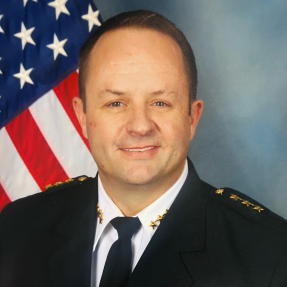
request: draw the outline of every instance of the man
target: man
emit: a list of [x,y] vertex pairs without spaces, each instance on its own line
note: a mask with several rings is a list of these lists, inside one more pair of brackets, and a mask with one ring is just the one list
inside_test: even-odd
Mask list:
[[197,81],[195,62],[192,51],[183,34],[171,23],[161,15],[148,11],[133,11],[116,16],[105,23],[86,41],[80,52],[79,85],[81,98],[75,98],[73,102],[84,136],[88,138],[93,156],[98,166],[98,174],[95,178],[79,177],[49,188],[44,193],[31,196],[7,205],[1,215],[1,257],[0,286],[157,286],[287,286],[287,225],[285,221],[249,197],[237,191],[226,188],[217,189],[200,180],[187,154],[190,140],[192,140],[203,109],[203,101],[195,98]]

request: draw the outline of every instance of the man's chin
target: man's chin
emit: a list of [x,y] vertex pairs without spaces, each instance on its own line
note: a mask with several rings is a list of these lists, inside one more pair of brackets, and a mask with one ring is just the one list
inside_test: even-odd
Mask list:
[[144,185],[149,184],[156,180],[158,173],[157,175],[157,170],[155,170],[149,167],[150,168],[135,168],[124,172],[124,176],[123,173],[119,176],[125,183],[133,185]]

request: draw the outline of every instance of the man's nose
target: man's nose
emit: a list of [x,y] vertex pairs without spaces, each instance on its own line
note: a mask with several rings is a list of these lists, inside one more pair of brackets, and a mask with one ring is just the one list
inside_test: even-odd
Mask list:
[[128,114],[128,118],[126,126],[127,132],[135,135],[144,136],[148,135],[153,132],[156,126],[151,117],[151,114],[147,106],[142,106],[144,105],[138,106],[139,105],[132,107],[131,107]]

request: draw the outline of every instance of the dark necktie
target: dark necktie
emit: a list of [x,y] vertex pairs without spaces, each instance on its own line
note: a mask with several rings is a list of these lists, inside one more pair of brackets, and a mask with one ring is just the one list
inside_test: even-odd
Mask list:
[[141,224],[138,217],[116,217],[110,222],[118,232],[118,240],[113,243],[109,251],[102,275],[99,287],[120,287],[125,286],[130,276],[132,267],[131,262],[132,256],[131,239],[133,235],[139,228]]

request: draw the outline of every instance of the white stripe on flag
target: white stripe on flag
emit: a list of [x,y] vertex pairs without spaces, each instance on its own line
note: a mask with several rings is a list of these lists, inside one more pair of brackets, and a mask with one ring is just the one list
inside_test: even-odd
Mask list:
[[11,201],[37,193],[41,191],[39,187],[27,168],[25,164],[20,156],[17,151],[5,127],[0,130],[0,143],[1,141],[0,156],[1,160],[0,167],[0,181],[7,195]]
[[31,106],[29,108],[32,115],[48,144],[65,171],[69,177],[75,177],[84,174],[88,176],[95,176],[97,171],[97,166],[90,152],[81,138],[57,97],[53,89],[39,99]]

